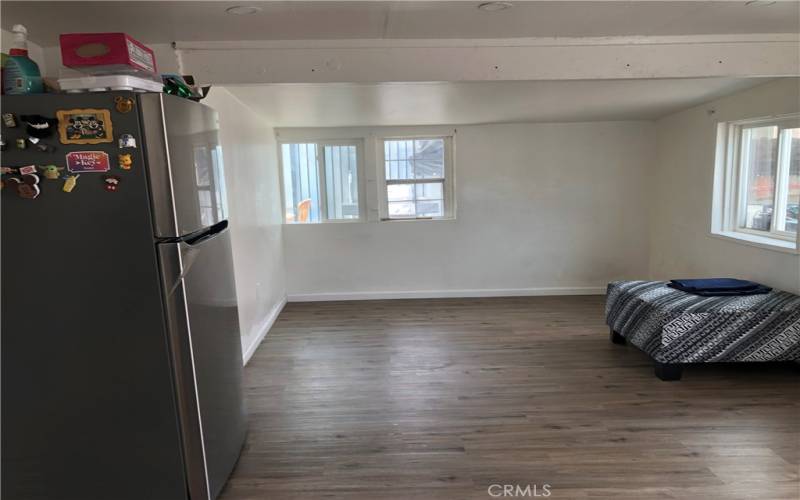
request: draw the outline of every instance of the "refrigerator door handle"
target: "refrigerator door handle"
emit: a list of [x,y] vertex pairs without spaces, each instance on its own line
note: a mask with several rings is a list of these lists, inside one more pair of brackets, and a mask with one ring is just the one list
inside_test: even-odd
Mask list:
[[[182,254],[181,261],[181,273],[177,276],[167,292],[167,296],[170,296],[175,293],[176,289],[183,283],[183,280],[191,269],[197,259],[200,249],[193,247],[189,247],[188,249],[180,248],[180,253]],[[166,276],[165,281],[166,283]]]
[[157,238],[157,243],[183,243],[190,246],[195,246],[220,234],[228,228],[229,224],[227,220],[223,220],[215,224],[182,236]]
[[195,246],[200,244],[207,240],[213,238],[227,230],[229,224],[227,220],[223,220],[202,230],[181,237],[180,241],[190,246]]

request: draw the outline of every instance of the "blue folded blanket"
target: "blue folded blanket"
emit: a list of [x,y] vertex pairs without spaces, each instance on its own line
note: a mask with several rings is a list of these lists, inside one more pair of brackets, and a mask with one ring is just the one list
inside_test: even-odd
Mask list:
[[702,296],[736,296],[762,294],[769,293],[772,289],[756,282],[749,281],[730,278],[710,278],[708,279],[681,279],[671,280],[668,286],[680,290]]

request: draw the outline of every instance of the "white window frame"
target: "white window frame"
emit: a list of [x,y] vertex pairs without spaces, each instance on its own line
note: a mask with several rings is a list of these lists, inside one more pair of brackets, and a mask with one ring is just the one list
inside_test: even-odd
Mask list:
[[[454,187],[455,183],[454,160],[454,141],[452,135],[423,134],[418,135],[385,136],[377,138],[378,166],[378,182],[380,190],[379,195],[380,205],[379,209],[381,221],[408,221],[431,220],[448,220],[455,219],[455,205]],[[427,139],[442,139],[444,143],[444,178],[439,179],[435,178],[400,180],[386,180],[385,141],[406,140],[425,140]],[[388,197],[387,186],[391,184],[413,184],[441,182],[443,186],[443,215],[439,217],[390,217],[388,211]]]
[[[800,231],[794,233],[776,228],[778,208],[786,203],[788,192],[788,158],[789,150],[780,138],[784,129],[800,127],[800,113],[719,123],[717,127],[717,145],[714,199],[712,206],[712,235],[735,239],[756,246],[797,253],[800,246]],[[744,129],[771,125],[779,127],[775,192],[773,202],[773,216],[769,231],[756,230],[744,227],[746,216],[745,210],[747,193],[747,165],[743,165],[741,159],[741,141]]]
[[[339,139],[321,140],[293,139],[278,141],[278,157],[281,203],[282,223],[289,225],[302,225],[326,223],[357,223],[366,221],[366,174],[364,166],[364,139]],[[318,181],[318,191],[320,195],[320,221],[312,222],[286,221],[286,196],[284,179],[283,144],[316,144],[317,175]],[[325,159],[323,154],[325,146],[356,146],[356,170],[358,178],[358,218],[340,219],[329,219],[328,214]]]

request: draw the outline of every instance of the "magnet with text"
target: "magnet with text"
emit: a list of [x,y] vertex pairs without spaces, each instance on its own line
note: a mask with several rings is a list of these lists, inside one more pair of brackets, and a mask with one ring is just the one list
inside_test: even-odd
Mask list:
[[27,125],[26,130],[27,134],[31,137],[39,138],[39,139],[48,137],[52,135],[58,124],[58,120],[54,118],[49,118],[39,115],[23,115],[19,118]]
[[77,180],[80,176],[80,174],[75,174],[73,175],[69,175],[62,177],[64,183],[62,187],[62,191],[69,193],[75,188]]
[[131,170],[133,162],[131,153],[123,153],[118,155],[118,164],[121,169],[126,170]]
[[18,194],[21,198],[34,199],[40,194],[40,189],[38,185],[39,181],[38,175],[34,174],[28,174],[17,177],[12,177],[7,180],[10,184],[14,186]]
[[104,185],[105,190],[111,192],[117,192],[120,181],[120,177],[115,175],[107,175],[103,177]]
[[60,176],[60,172],[64,170],[64,167],[58,167],[55,165],[48,165],[44,166],[39,166],[39,169],[44,177],[49,180],[58,180]]
[[127,97],[117,96],[114,98],[116,110],[121,113],[126,113],[130,112],[133,108],[134,104],[134,99]]
[[13,128],[17,126],[17,124],[14,115],[11,113],[6,113],[2,114],[2,120],[4,125],[9,128]]
[[130,134],[122,134],[119,139],[119,149],[133,148],[137,148],[136,139]]
[[67,170],[71,173],[106,172],[110,170],[110,163],[108,154],[102,151],[75,151],[67,154],[66,157]]

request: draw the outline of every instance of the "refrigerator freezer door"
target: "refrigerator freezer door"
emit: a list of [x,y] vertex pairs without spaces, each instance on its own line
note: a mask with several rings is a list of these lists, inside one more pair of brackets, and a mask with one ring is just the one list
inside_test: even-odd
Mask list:
[[229,232],[223,229],[212,237],[198,238],[193,242],[163,243],[158,245],[168,321],[168,337],[172,352],[178,396],[179,416],[182,428],[190,499],[216,499],[238,459],[245,438],[247,425],[242,390],[242,356]]
[[[129,149],[135,166],[125,171],[112,164],[109,173],[122,179],[118,192],[105,191],[102,173],[82,173],[71,193],[63,192],[64,181],[41,176],[36,200],[21,198],[7,182],[0,198],[0,236],[2,240],[0,292],[0,375],[2,396],[0,498],[18,500],[186,500],[186,486],[170,356],[167,346],[161,279],[153,231],[147,180],[140,149]],[[116,97],[136,97],[128,91],[111,93],[2,95],[2,112],[17,115],[17,128],[2,128],[2,138],[12,146],[2,153],[2,166],[53,165],[64,168],[67,153],[91,150],[106,153],[113,162],[121,151],[115,142],[92,144],[63,144],[57,131],[39,141],[52,149],[44,153],[29,143],[25,150],[15,149],[13,142],[26,137],[26,126],[19,117],[31,113],[54,119],[58,110],[108,110],[115,140],[124,133],[141,138],[138,113],[120,113],[113,108]]]
[[222,156],[218,135],[218,116],[214,110],[202,104],[166,94],[145,94],[139,97],[152,198],[156,237],[172,237],[191,233],[214,224],[227,218],[227,203]]

